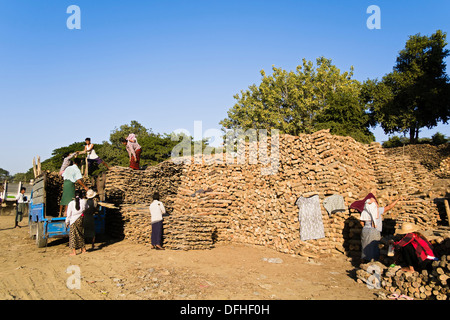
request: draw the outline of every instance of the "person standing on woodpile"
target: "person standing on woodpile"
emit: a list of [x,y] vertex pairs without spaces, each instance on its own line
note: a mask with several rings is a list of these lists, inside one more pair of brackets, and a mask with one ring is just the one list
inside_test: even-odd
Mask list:
[[130,134],[126,139],[124,138],[121,139],[122,144],[126,146],[126,149],[129,155],[130,161],[129,167],[133,169],[138,170],[140,169],[140,156],[142,151],[141,147],[138,143],[136,138],[134,134]]
[[397,231],[397,234],[404,235],[402,239],[396,242],[390,240],[390,245],[393,245],[396,252],[402,256],[405,266],[402,267],[402,270],[411,272],[418,271],[427,270],[431,272],[432,262],[438,260],[435,255],[433,247],[426,238],[419,231],[418,226],[412,223],[403,223],[401,229]]
[[166,212],[163,203],[158,200],[160,200],[160,196],[158,192],[155,192],[153,196],[153,201],[149,207],[151,215],[151,222],[152,228],[151,241],[152,249],[165,250],[161,247],[162,243],[162,236],[163,218],[163,214]]
[[26,191],[26,187],[22,187],[19,194],[16,197],[16,209],[15,224],[15,228],[21,226],[19,226],[19,222],[21,222],[24,214],[25,216],[28,212],[28,200],[26,196],[24,195]]
[[76,250],[81,248],[81,254],[86,252],[84,236],[83,219],[84,219],[83,214],[85,210],[86,205],[86,201],[82,192],[81,191],[77,191],[74,199],[68,204],[67,215],[65,222],[66,226],[70,228],[69,235],[69,247],[71,251],[70,255],[76,255]]
[[364,204],[360,219],[361,224],[363,228],[361,234],[361,246],[362,250],[361,257],[362,262],[369,261],[377,261],[380,255],[379,242],[381,240],[382,224],[382,216],[394,207],[400,199],[400,198],[385,207],[379,207],[378,202],[373,193],[370,193],[364,200]]
[[87,198],[86,203],[86,207],[84,213],[83,223],[84,229],[84,236],[86,240],[90,240],[92,245],[91,250],[95,250],[95,221],[94,214],[96,214],[98,209],[97,203],[94,199],[97,195],[97,193],[91,189],[87,191],[86,198]]
[[109,170],[109,166],[96,154],[93,143],[91,143],[91,138],[86,138],[85,141],[85,147],[83,151],[79,152],[79,154],[87,154],[88,170],[88,175],[91,175],[94,166],[102,164]]
[[72,200],[75,196],[75,183],[77,183],[87,191],[88,189],[83,182],[82,179],[83,178],[79,167],[81,163],[81,159],[76,157],[73,161],[73,165],[66,168],[62,176],[64,180],[63,187],[63,192],[60,203],[60,208],[59,217],[62,213],[62,209],[65,205],[66,209],[67,214],[67,206]]

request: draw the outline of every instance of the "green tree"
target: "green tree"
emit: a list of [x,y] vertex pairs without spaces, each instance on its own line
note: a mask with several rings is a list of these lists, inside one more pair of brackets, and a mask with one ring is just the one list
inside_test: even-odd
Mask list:
[[444,144],[449,142],[450,140],[449,138],[448,138],[443,134],[439,132],[437,132],[432,136],[431,141],[432,144],[437,146],[438,145]]
[[141,138],[144,138],[149,136],[152,134],[152,130],[146,128],[136,120],[132,120],[130,124],[126,124],[122,125],[118,128],[116,128],[111,132],[110,137],[110,141],[112,145],[116,146],[120,146],[121,144],[120,142],[121,138],[127,138],[128,134],[134,133],[139,140],[139,143]]
[[450,88],[449,79],[445,72],[446,67],[445,58],[449,55],[449,51],[446,47],[446,33],[439,30],[429,36],[424,36],[417,34],[409,37],[404,49],[399,52],[393,71],[385,76],[380,80],[369,80],[364,83],[364,94],[366,101],[370,106],[371,115],[376,122],[380,124],[386,134],[398,132],[409,134],[410,143],[417,143],[420,129],[424,127],[433,128],[440,122],[447,123],[450,115]]
[[6,170],[2,168],[0,168],[0,182],[3,182],[10,179],[11,177],[9,171]]
[[282,133],[297,135],[301,133],[311,133],[328,127],[333,134],[346,135],[351,135],[359,141],[369,142],[374,140],[373,134],[368,130],[370,117],[365,113],[365,106],[360,97],[361,84],[356,80],[352,79],[353,73],[353,68],[348,72],[342,72],[328,59],[321,57],[316,60],[316,67],[311,61],[302,60],[302,65],[297,66],[295,71],[287,71],[273,66],[271,75],[266,75],[265,70],[261,71],[262,80],[259,85],[253,84],[246,90],[234,96],[237,102],[228,112],[228,117],[220,122],[224,129],[267,129],[278,129]]
[[[187,139],[192,151],[194,151],[194,145],[202,144],[201,151],[208,146],[205,138],[201,141],[194,141],[192,137],[187,137],[181,134],[154,134],[151,129],[146,128],[138,122],[134,120],[129,124],[125,124],[111,131],[110,138],[110,142],[106,141],[99,143],[94,142],[96,153],[110,166],[123,166],[127,167],[129,164],[129,157],[124,145],[120,141],[121,138],[126,138],[130,133],[134,133],[142,149],[140,166],[157,164],[170,158],[172,149],[183,139]],[[65,155],[76,151],[80,151],[84,150],[85,142],[75,142],[68,146],[58,148],[52,151],[52,156],[41,163],[41,167],[43,171],[47,170],[51,171],[58,172],[60,168]],[[34,178],[34,173],[32,167],[25,173],[18,173],[11,178],[16,181],[28,181]],[[101,165],[91,173],[96,175],[108,169]]]

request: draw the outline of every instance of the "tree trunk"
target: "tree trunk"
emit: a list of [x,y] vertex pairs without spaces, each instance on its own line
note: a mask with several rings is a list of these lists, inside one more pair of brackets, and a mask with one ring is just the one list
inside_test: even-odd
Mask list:
[[416,144],[418,141],[419,128],[415,126],[411,126],[413,127],[410,127],[409,132],[410,140],[410,144]]
[[409,131],[410,139],[410,144],[414,144],[415,136],[415,127],[410,127]]

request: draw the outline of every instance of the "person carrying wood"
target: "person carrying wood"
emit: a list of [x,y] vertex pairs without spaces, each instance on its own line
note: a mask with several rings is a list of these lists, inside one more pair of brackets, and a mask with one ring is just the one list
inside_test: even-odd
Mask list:
[[91,138],[86,138],[85,141],[85,147],[83,151],[79,152],[79,154],[87,154],[88,170],[88,175],[92,175],[91,174],[95,165],[103,164],[109,171],[109,166],[97,155],[94,149],[94,145],[95,144],[91,143]]
[[381,240],[382,224],[382,216],[396,205],[400,198],[396,200],[387,206],[383,207],[379,207],[378,202],[374,194],[375,190],[371,192],[362,200],[357,201],[351,204],[350,208],[354,208],[361,211],[360,221],[363,228],[361,234],[361,245],[362,249],[361,256],[362,262],[374,260],[377,261],[380,255],[379,246],[379,241]]
[[63,185],[63,192],[60,203],[60,211],[59,216],[61,216],[63,206],[66,206],[65,213],[67,213],[67,206],[72,200],[75,196],[75,183],[77,183],[87,191],[89,190],[84,183],[82,179],[83,177],[79,168],[81,164],[81,159],[76,157],[73,161],[73,165],[66,168],[62,175],[64,180]]
[[76,152],[70,153],[68,152],[64,154],[63,158],[63,162],[60,169],[59,174],[61,177],[65,169],[69,166],[73,164],[72,158],[77,156],[79,153],[77,150]]
[[141,147],[138,143],[136,138],[134,134],[130,134],[126,139],[124,138],[121,139],[122,144],[126,146],[126,149],[129,155],[130,161],[129,167],[135,170],[139,170],[140,168],[140,156],[142,151]]
[[396,242],[390,239],[389,243],[394,246],[396,252],[401,254],[405,265],[402,270],[411,272],[425,270],[431,271],[431,262],[438,260],[434,254],[433,247],[426,238],[426,237],[421,234],[417,225],[405,222],[397,232],[400,235],[404,235],[402,239]]

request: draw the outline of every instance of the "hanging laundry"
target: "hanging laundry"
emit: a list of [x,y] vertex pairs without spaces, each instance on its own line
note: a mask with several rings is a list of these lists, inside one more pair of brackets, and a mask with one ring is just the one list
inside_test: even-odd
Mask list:
[[324,199],[323,204],[323,205],[330,217],[333,213],[345,211],[347,210],[347,207],[345,206],[344,197],[338,194],[334,194]]
[[303,197],[299,197],[296,203],[299,208],[300,235],[301,240],[305,241],[306,240],[320,239],[325,237],[324,228],[320,206],[319,198],[318,194],[307,198]]

